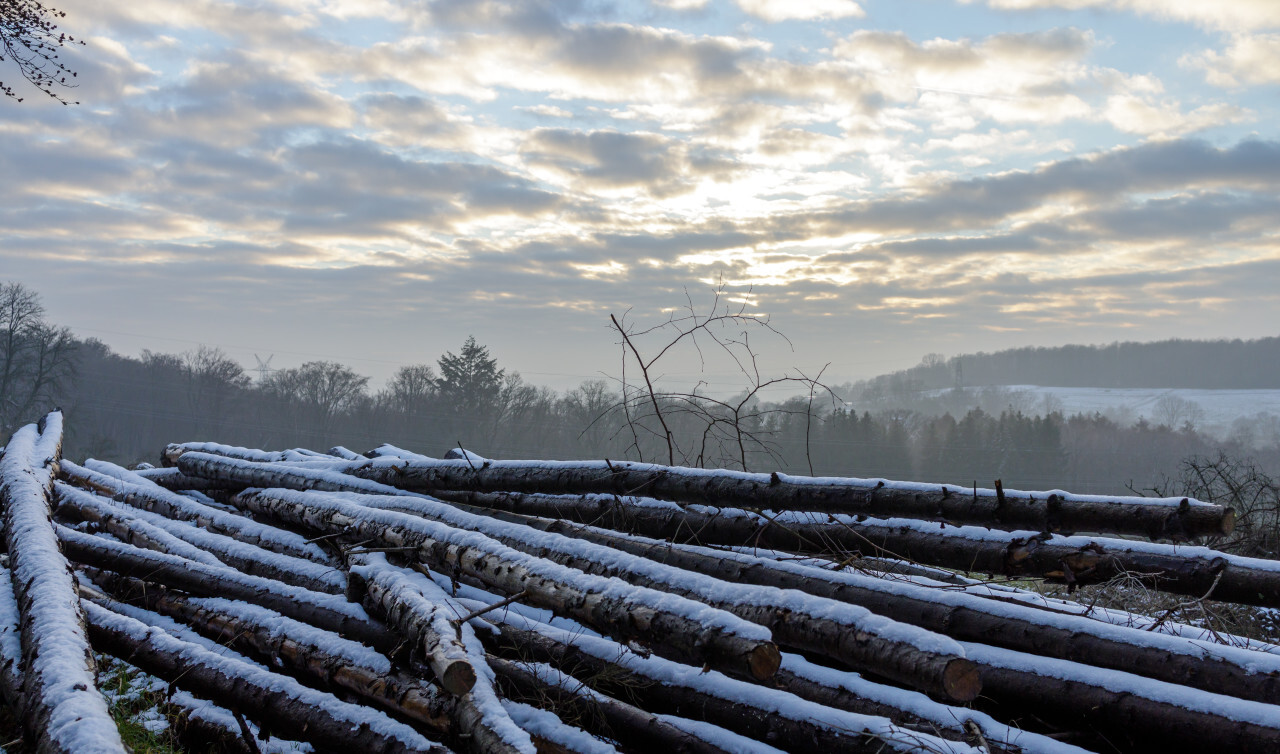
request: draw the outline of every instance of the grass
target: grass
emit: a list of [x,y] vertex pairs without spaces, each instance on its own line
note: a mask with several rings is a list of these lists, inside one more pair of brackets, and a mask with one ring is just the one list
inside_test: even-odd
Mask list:
[[[99,655],[99,686],[108,702],[110,712],[117,725],[123,743],[137,754],[187,754],[188,750],[179,744],[170,719],[166,690],[163,683],[120,661]],[[30,754],[36,750],[24,739],[20,724],[6,705],[0,703],[0,745],[7,754]]]

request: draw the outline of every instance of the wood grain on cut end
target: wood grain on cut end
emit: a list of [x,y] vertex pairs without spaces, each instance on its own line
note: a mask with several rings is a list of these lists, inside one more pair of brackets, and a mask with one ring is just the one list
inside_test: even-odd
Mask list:
[[776,645],[769,643],[762,643],[750,653],[748,664],[752,677],[761,681],[770,679],[778,670],[781,664],[781,654]]
[[948,663],[943,675],[943,685],[945,691],[951,699],[961,702],[971,701],[977,697],[982,688],[982,681],[979,667],[974,663],[966,659],[955,659]]

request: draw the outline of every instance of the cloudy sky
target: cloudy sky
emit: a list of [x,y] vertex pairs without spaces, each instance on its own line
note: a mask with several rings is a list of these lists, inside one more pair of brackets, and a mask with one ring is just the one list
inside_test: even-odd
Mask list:
[[[59,0],[67,30],[89,42],[73,54],[79,106],[62,106],[32,92],[22,104],[0,99],[0,280],[17,280],[41,292],[51,318],[130,354],[217,344],[250,367],[257,352],[282,367],[321,357],[345,361],[380,383],[401,363],[431,362],[471,334],[531,381],[562,387],[617,368],[618,349],[606,326],[611,312],[646,325],[691,298],[703,311],[718,280],[726,300],[771,317],[796,350],[763,348],[771,366],[822,367],[839,379],[909,367],[930,351],[952,354],[1033,344],[1276,335],[1280,307],[1280,1],[1256,0],[654,0],[650,2],[507,2],[503,0]],[[693,373],[696,361],[667,364],[670,375]]]

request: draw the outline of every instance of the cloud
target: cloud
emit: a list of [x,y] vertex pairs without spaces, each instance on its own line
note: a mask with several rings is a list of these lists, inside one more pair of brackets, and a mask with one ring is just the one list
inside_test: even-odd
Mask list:
[[[1280,5],[1270,0],[1233,0],[1226,2],[1219,0],[985,0],[988,6],[1004,10],[1025,10],[1048,9],[1080,10],[1087,9],[1128,11],[1165,20],[1186,22],[1213,29],[1236,30],[1253,30],[1280,26]],[[961,0],[967,4],[979,0]]]
[[793,2],[789,0],[734,0],[744,12],[770,22],[778,22],[790,20],[809,20],[853,18],[862,18],[866,14],[859,5],[851,0],[810,0],[806,2]]
[[1231,37],[1230,43],[1223,51],[1209,50],[1184,56],[1180,61],[1183,66],[1204,71],[1206,79],[1212,85],[1229,88],[1248,86],[1272,85],[1280,83],[1280,34],[1236,34]]
[[571,184],[599,188],[640,187],[651,194],[661,197],[689,191],[700,178],[727,179],[738,169],[731,159],[710,150],[701,150],[656,134],[639,132],[627,133],[611,130],[585,132],[562,129],[537,129],[531,133],[522,148],[522,153],[530,165],[548,168],[568,178]]

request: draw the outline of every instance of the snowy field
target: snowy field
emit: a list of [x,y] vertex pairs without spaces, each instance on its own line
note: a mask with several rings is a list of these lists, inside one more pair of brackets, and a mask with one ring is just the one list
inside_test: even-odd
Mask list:
[[1189,417],[1198,428],[1218,436],[1224,436],[1230,433],[1233,422],[1240,418],[1254,418],[1261,412],[1280,417],[1280,390],[1229,390],[1118,388],[1082,388],[1027,385],[1012,385],[1008,389],[1029,394],[1029,410],[1039,413],[1048,408],[1061,411],[1067,415],[1100,413],[1118,421],[1131,422],[1144,418],[1153,422],[1179,425]]

